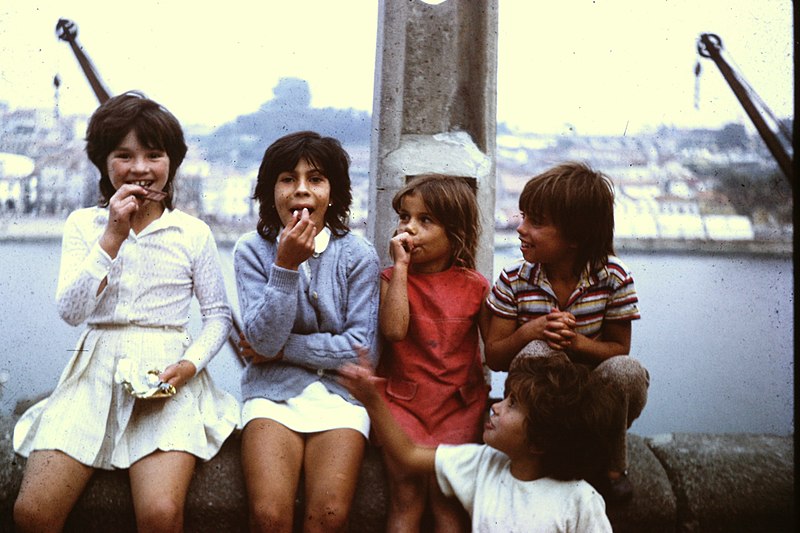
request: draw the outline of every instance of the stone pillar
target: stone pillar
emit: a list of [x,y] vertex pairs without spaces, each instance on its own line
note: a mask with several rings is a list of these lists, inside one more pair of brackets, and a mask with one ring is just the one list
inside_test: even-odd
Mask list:
[[371,152],[369,211],[367,236],[376,246],[384,266],[389,265],[388,244],[397,220],[391,205],[392,196],[413,176],[430,172],[464,177],[475,181],[482,231],[477,253],[477,269],[491,281],[493,276],[495,190],[497,33],[497,0],[446,0],[441,3],[428,3],[421,0],[380,0]]

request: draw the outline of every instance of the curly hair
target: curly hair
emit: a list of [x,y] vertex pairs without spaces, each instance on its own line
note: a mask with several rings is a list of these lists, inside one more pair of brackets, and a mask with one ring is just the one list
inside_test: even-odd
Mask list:
[[568,241],[576,244],[578,254],[576,267],[578,275],[588,262],[594,272],[603,267],[607,260],[608,255],[613,255],[614,221],[614,191],[612,181],[604,174],[594,170],[585,164],[576,162],[569,162],[554,167],[530,179],[526,184],[519,198],[519,208],[525,215],[534,219],[544,216],[550,219]]
[[163,202],[169,210],[173,208],[173,181],[178,168],[183,161],[187,151],[184,135],[179,122],[168,110],[138,91],[130,91],[111,98],[96,109],[89,121],[86,134],[86,151],[89,158],[98,169],[101,176],[99,183],[101,207],[107,207],[110,199],[116,191],[109,177],[107,160],[110,153],[117,148],[126,136],[133,131],[141,144],[150,149],[165,150],[169,159],[169,174],[164,190],[167,195]]
[[589,386],[589,367],[571,362],[565,354],[560,352],[546,357],[527,357],[517,358],[509,371],[505,386],[506,396],[511,395],[526,409],[526,440],[533,448],[542,453],[542,463],[547,476],[562,480],[581,479],[593,476],[608,458],[613,391],[603,390],[603,394],[593,385]]
[[476,193],[474,185],[465,178],[438,174],[424,174],[413,177],[393,198],[392,206],[398,214],[402,205],[402,199],[409,194],[419,194],[429,211],[444,228],[452,251],[453,263],[457,266],[474,269],[477,244],[480,231]]
[[300,131],[279,138],[266,149],[258,172],[256,185],[252,199],[259,201],[259,218],[256,231],[265,239],[273,241],[277,238],[282,226],[275,204],[275,186],[279,175],[283,172],[293,171],[301,159],[323,174],[330,183],[330,204],[325,213],[325,222],[335,236],[342,236],[348,232],[349,211],[352,200],[351,183],[349,172],[350,158],[337,139],[330,137],[323,137],[314,131]]

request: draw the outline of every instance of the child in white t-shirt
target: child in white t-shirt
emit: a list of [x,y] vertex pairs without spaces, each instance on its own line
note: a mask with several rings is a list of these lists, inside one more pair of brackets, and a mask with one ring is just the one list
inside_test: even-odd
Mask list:
[[394,419],[376,387],[374,373],[367,364],[346,366],[340,370],[341,381],[367,409],[374,428],[389,455],[404,468],[419,474],[434,473],[444,495],[457,497],[469,514],[474,532],[611,532],[603,498],[583,478],[590,475],[601,461],[602,434],[607,423],[597,397],[585,387],[589,372],[560,355],[549,358],[519,358],[512,364],[506,383],[505,398],[490,409],[490,416],[484,427],[483,439],[486,444],[442,445],[431,447],[416,445],[405,433]]

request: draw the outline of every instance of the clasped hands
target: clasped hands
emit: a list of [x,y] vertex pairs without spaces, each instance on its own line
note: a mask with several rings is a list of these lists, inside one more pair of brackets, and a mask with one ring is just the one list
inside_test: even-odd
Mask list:
[[532,340],[537,338],[546,341],[551,348],[564,351],[572,347],[573,343],[577,336],[577,332],[575,330],[576,320],[573,314],[553,308],[550,313],[528,322],[521,327],[535,329],[532,335]]

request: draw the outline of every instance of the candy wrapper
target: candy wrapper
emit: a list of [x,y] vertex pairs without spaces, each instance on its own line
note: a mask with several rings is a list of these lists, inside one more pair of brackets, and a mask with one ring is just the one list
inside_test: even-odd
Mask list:
[[117,368],[115,374],[115,381],[120,384],[133,396],[140,399],[149,399],[166,398],[176,394],[176,390],[174,386],[168,383],[161,382],[157,376],[162,372],[157,369],[151,369],[143,372],[132,360],[126,358],[118,361]]

